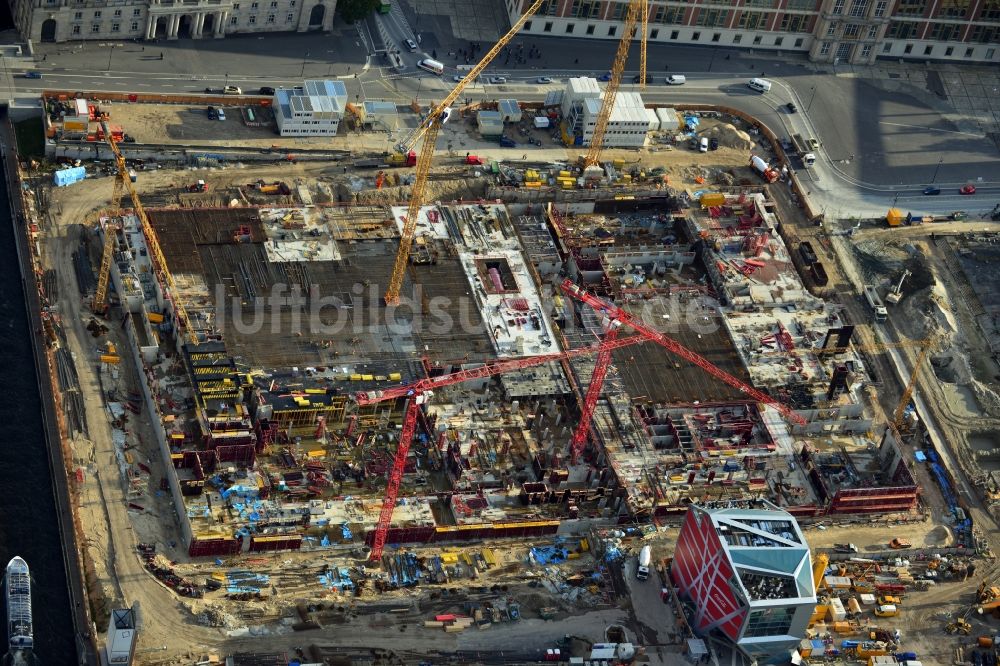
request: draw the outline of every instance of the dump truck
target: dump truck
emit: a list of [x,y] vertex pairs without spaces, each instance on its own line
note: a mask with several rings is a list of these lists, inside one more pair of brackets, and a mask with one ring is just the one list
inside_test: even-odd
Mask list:
[[651,546],[647,545],[641,549],[637,559],[637,563],[636,576],[637,580],[646,580],[649,576],[651,561]]
[[907,549],[912,547],[912,544],[908,541],[904,539],[897,538],[893,538],[888,544],[891,549]]
[[779,179],[780,173],[769,165],[765,160],[760,157],[755,155],[751,159],[750,165],[752,169],[762,176],[768,183],[774,183]]
[[864,285],[863,290],[865,299],[873,310],[875,321],[881,322],[887,320],[887,309],[881,299],[876,289],[873,285]]

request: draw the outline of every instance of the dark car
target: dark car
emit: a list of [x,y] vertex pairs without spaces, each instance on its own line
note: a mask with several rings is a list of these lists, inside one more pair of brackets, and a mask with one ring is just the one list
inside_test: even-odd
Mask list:
[[42,79],[42,73],[35,71],[29,71],[24,73],[23,78],[28,79]]
[[971,184],[966,184],[960,188],[959,193],[963,195],[974,195],[976,192],[976,187]]
[[[632,81],[634,84],[638,84],[642,82],[642,76],[637,74],[633,77]],[[652,84],[653,80],[652,76],[647,74],[645,82],[647,84]]]
[[711,137],[709,140],[709,149],[713,151],[719,149],[719,140],[715,137]]
[[923,195],[939,195],[941,192],[940,188],[933,186],[929,186],[923,190]]
[[274,95],[275,93],[274,87],[264,86],[259,88],[259,95]]
[[786,104],[786,108],[788,112],[788,113],[793,114],[797,112],[797,106],[792,102],[790,102]]
[[606,73],[602,75],[599,77],[599,81],[606,82],[610,81],[612,77],[612,76],[611,72],[606,72]]
[[209,120],[218,120],[218,112],[215,107],[209,106],[207,109],[207,115]]

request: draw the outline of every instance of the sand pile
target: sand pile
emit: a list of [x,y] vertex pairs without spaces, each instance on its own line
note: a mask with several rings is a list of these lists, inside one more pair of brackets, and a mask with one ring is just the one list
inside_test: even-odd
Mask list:
[[721,147],[730,148],[744,151],[748,151],[752,149],[755,142],[751,139],[750,135],[730,124],[720,123],[699,133],[699,137],[712,138],[716,138]]

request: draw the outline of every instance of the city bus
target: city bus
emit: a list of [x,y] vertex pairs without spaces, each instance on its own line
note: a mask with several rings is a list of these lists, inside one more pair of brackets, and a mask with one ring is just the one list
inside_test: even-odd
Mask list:
[[444,70],[444,65],[436,60],[430,59],[422,59],[417,64],[418,67],[437,75],[442,75]]

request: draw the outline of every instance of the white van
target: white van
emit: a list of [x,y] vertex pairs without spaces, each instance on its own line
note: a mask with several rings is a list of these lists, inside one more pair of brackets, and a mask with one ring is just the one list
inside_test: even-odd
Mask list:
[[666,84],[671,85],[681,85],[686,83],[686,77],[683,75],[671,75],[666,78]]
[[753,78],[748,81],[747,86],[756,91],[763,93],[769,92],[772,86],[771,82],[765,79],[757,78]]
[[699,144],[699,151],[706,154],[709,150],[709,139],[706,137],[701,137]]

